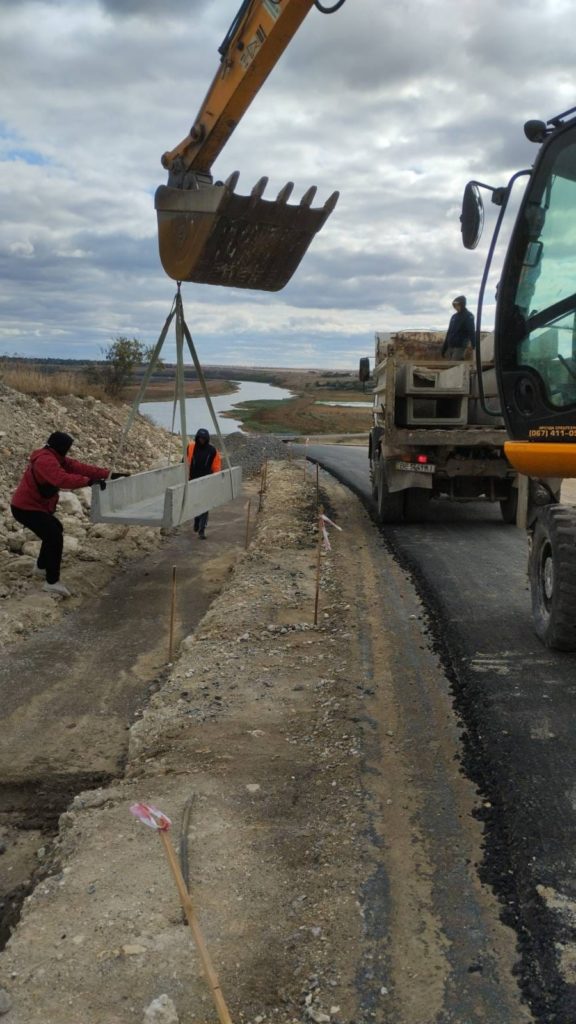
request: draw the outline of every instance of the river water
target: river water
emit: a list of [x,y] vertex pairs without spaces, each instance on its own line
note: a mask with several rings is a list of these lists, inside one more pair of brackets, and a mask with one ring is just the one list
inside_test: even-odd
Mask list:
[[[292,397],[293,393],[285,389],[259,382],[243,381],[237,382],[238,390],[233,393],[212,397],[212,402],[222,434],[228,434],[242,429],[241,420],[220,415],[245,401],[262,400],[280,400]],[[211,433],[213,426],[208,407],[204,398],[186,398],[186,426],[188,435],[194,435],[197,429],[205,426]],[[139,407],[140,412],[149,416],[155,424],[169,430],[171,429],[173,413],[173,401],[158,401],[156,402],[143,402]],[[180,433],[179,407],[177,408],[174,423],[174,433]]]

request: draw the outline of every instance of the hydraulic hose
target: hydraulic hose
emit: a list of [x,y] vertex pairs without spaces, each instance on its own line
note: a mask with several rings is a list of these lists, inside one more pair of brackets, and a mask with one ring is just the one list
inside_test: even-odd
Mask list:
[[330,14],[334,13],[343,6],[346,0],[338,0],[332,7],[327,7],[318,0],[314,0],[314,5],[321,13],[326,14]]

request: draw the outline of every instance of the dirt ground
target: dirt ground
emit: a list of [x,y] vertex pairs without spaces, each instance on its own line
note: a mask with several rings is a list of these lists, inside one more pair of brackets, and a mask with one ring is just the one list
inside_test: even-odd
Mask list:
[[330,529],[332,550],[322,552],[319,622],[314,628],[314,589],[317,560],[316,484],[313,470],[300,463],[270,464],[268,488],[250,545],[200,624],[181,646],[177,661],[130,732],[125,776],[107,788],[81,792],[60,819],[59,839],[43,855],[43,877],[25,903],[21,920],[0,959],[0,994],[9,1007],[6,1024],[126,1024],[133,1021],[189,1024],[217,1019],[157,836],[129,815],[134,801],[151,802],[173,818],[173,843],[189,857],[189,884],[233,1019],[251,1024],[340,1021],[344,1024],[430,1024],[434,1021],[515,1024],[532,1019],[519,1000],[513,975],[515,936],[499,922],[496,900],[477,880],[475,865],[481,855],[481,827],[472,815],[479,798],[457,769],[459,735],[443,673],[425,639],[422,608],[356,498],[322,474],[321,501],[343,533]]

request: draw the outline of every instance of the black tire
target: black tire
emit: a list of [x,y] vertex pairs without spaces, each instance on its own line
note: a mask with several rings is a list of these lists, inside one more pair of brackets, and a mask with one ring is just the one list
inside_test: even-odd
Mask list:
[[371,462],[370,467],[370,471],[371,491],[373,499],[376,501],[378,500],[378,478],[380,470],[380,465],[376,462]]
[[499,502],[503,522],[510,525],[515,525],[517,520],[518,500],[518,488],[512,488],[508,497]]
[[423,521],[427,518],[427,513],[431,497],[431,490],[420,488],[407,488],[404,492],[404,515],[407,521],[415,523]]
[[540,512],[534,529],[529,562],[529,573],[534,624],[537,635],[547,647],[567,651],[576,651],[576,509],[560,505],[549,505]]
[[381,465],[376,475],[377,487],[377,515],[378,521],[382,524],[389,524],[401,522],[403,518],[403,507],[404,503],[402,491],[391,493],[388,489],[385,478],[385,474]]

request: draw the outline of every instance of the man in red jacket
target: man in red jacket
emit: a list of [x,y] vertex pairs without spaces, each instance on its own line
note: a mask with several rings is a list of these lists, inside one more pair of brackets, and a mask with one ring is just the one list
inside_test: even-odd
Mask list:
[[[106,479],[110,474],[109,469],[82,463],[66,456],[73,443],[73,438],[68,434],[58,431],[51,434],[45,446],[32,452],[27,468],[11,500],[11,509],[14,519],[37,535],[42,543],[34,573],[46,577],[42,589],[56,596],[69,597],[71,592],[59,581],[63,547],[63,526],[54,514],[59,499],[59,489],[75,490]],[[112,474],[113,478],[122,474]]]

